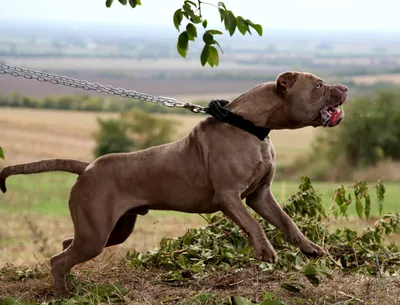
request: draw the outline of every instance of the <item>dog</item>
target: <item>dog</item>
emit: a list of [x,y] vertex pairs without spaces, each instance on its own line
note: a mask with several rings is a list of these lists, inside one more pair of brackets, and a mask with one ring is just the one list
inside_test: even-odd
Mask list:
[[[293,221],[282,209],[270,191],[275,171],[275,150],[270,138],[261,139],[242,129],[212,117],[206,117],[185,137],[174,142],[130,153],[117,153],[105,155],[90,163],[64,159],[54,159],[5,167],[0,174],[0,188],[6,192],[6,178],[10,175],[39,173],[53,171],[65,171],[79,175],[70,192],[69,207],[74,227],[74,237],[63,240],[63,251],[51,258],[51,272],[56,296],[67,296],[66,275],[72,267],[97,256],[107,247],[123,243],[133,231],[137,215],[144,215],[150,210],[170,210],[191,213],[212,213],[221,211],[242,229],[247,235],[256,259],[276,264],[277,255],[258,222],[251,215],[241,201],[246,197],[246,204],[267,221],[283,232],[289,242],[296,246],[309,257],[317,257],[324,254],[324,250],[304,236]],[[301,72],[286,72],[279,75],[275,81],[258,84],[229,103],[224,108],[261,128],[267,128],[273,130],[302,128],[308,126],[335,127],[344,119],[344,112],[340,107],[347,99],[347,87],[340,84],[329,85],[313,74]]]

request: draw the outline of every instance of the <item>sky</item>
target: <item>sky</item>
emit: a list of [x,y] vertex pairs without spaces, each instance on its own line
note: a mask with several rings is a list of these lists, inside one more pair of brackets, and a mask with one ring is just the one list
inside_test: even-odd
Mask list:
[[[396,0],[280,0],[225,0],[226,7],[235,13],[262,25],[266,29],[310,30],[325,31],[400,32],[400,1]],[[146,25],[150,24],[170,26],[173,30],[172,16],[174,11],[182,5],[183,0],[142,0],[142,6],[132,9],[128,6],[124,7],[116,0],[111,8],[105,8],[105,0],[0,0],[0,20],[21,21],[31,22],[36,21],[51,21],[63,24],[73,24],[77,22],[87,22],[92,23]],[[203,15],[207,16],[210,24],[220,24],[218,12],[213,6],[204,5]],[[207,0],[208,2],[216,4],[219,0]]]

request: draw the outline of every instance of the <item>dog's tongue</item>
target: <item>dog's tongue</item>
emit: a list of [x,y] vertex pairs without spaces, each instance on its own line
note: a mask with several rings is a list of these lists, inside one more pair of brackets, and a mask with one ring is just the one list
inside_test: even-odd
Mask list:
[[342,110],[340,108],[336,108],[335,110],[336,111],[332,113],[330,118],[329,120],[334,123],[338,120],[342,113]]

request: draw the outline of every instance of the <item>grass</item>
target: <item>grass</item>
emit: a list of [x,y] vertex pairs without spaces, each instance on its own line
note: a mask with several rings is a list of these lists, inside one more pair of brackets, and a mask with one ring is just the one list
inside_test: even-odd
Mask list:
[[[7,213],[23,212],[32,215],[69,216],[67,203],[69,191],[77,176],[67,173],[43,173],[39,174],[22,176],[14,176],[7,179],[7,184],[8,192],[0,197],[0,211]],[[400,212],[400,206],[397,199],[400,192],[400,184],[396,183],[385,183],[386,189],[384,209],[384,213],[391,213]],[[275,198],[281,203],[285,201],[298,190],[299,181],[275,181],[272,188]],[[336,188],[342,184],[346,187],[350,187],[353,183],[317,182],[312,183],[321,194],[324,203],[328,208],[334,196]],[[378,215],[378,206],[373,204],[372,208],[371,215]],[[375,190],[372,190],[372,204],[375,200]],[[170,212],[157,211],[156,214],[169,214]],[[186,215],[182,217],[189,217],[184,213],[177,213],[177,215]],[[374,188],[374,184],[369,184],[370,188]]]
[[[10,177],[7,181],[8,192],[0,197],[0,232],[4,232],[0,236],[0,264],[10,262],[21,264],[38,259],[47,258],[60,250],[60,244],[63,239],[73,235],[73,229],[68,210],[68,193],[77,176],[67,173],[45,173],[35,175]],[[148,215],[139,217],[134,233],[125,243],[112,250],[115,255],[122,255],[127,249],[148,250],[158,245],[159,241],[166,236],[177,236],[184,233],[188,228],[201,226],[206,223],[199,215],[165,211],[151,211]],[[295,181],[276,181],[273,185],[273,192],[278,201],[283,202],[296,192],[299,182]],[[386,185],[387,190],[384,207],[384,213],[400,212],[400,206],[397,202],[397,195],[400,191],[400,184],[390,183]],[[317,183],[313,184],[321,193],[325,205],[329,206],[334,195],[335,189],[340,185],[336,183]],[[372,193],[372,216],[378,216],[378,211],[374,189]],[[350,213],[356,214],[354,208],[350,208]]]

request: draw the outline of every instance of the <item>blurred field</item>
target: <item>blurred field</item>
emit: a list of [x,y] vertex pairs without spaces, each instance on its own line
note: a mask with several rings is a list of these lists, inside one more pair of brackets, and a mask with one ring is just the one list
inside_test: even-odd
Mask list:
[[352,80],[358,84],[368,85],[372,85],[377,82],[390,82],[394,84],[400,84],[400,74],[380,74],[378,75],[364,75],[352,77],[351,80]]
[[[103,58],[100,60],[97,58],[67,58],[53,58],[49,57],[43,58],[18,58],[0,57],[0,60],[6,60],[8,64],[27,67],[34,69],[74,71],[75,72],[80,70],[101,71],[127,71],[131,73],[151,70],[154,71],[158,71],[191,70],[204,71],[204,69],[199,63],[197,58],[189,60],[183,60],[179,58],[175,59],[170,58],[166,59],[140,59],[108,58]],[[221,64],[219,70],[225,71],[250,70],[266,70],[267,65],[263,64],[257,66],[240,64],[228,61]]]
[[[0,108],[1,143],[6,154],[8,164],[37,160],[47,158],[71,158],[89,161],[93,159],[92,152],[95,145],[92,135],[97,129],[96,117],[105,118],[117,117],[119,114],[66,111],[5,108]],[[308,150],[316,129],[312,128],[305,128],[296,130],[271,131],[271,136],[277,151],[277,160],[280,165],[291,161],[299,154]],[[193,127],[200,121],[204,119],[204,115],[172,115],[158,114],[162,116],[178,120],[181,124],[176,139],[188,134]]]
[[[73,235],[72,223],[69,214],[67,201],[70,188],[76,179],[75,175],[64,173],[46,173],[37,175],[23,176],[17,176],[7,179],[8,192],[0,197],[0,265],[9,262],[20,264],[46,258],[59,252],[62,240]],[[147,216],[139,216],[134,232],[124,244],[108,249],[102,257],[119,257],[124,254],[127,249],[147,250],[157,246],[160,240],[164,237],[178,236],[186,232],[188,228],[201,226],[207,224],[202,217],[196,214],[189,214],[173,212],[151,211]],[[278,201],[284,202],[297,191],[299,181],[275,182],[273,186],[273,192]],[[400,184],[386,184],[387,190],[384,208],[384,213],[393,212],[400,212],[400,207],[397,203],[397,195],[400,191]],[[329,206],[334,195],[335,189],[340,185],[333,183],[313,183],[321,194],[325,205]],[[379,215],[376,202],[375,191],[371,188],[372,208],[371,215]],[[364,224],[356,219],[352,224],[356,227],[360,227]],[[351,214],[355,214],[354,208],[350,207]]]

